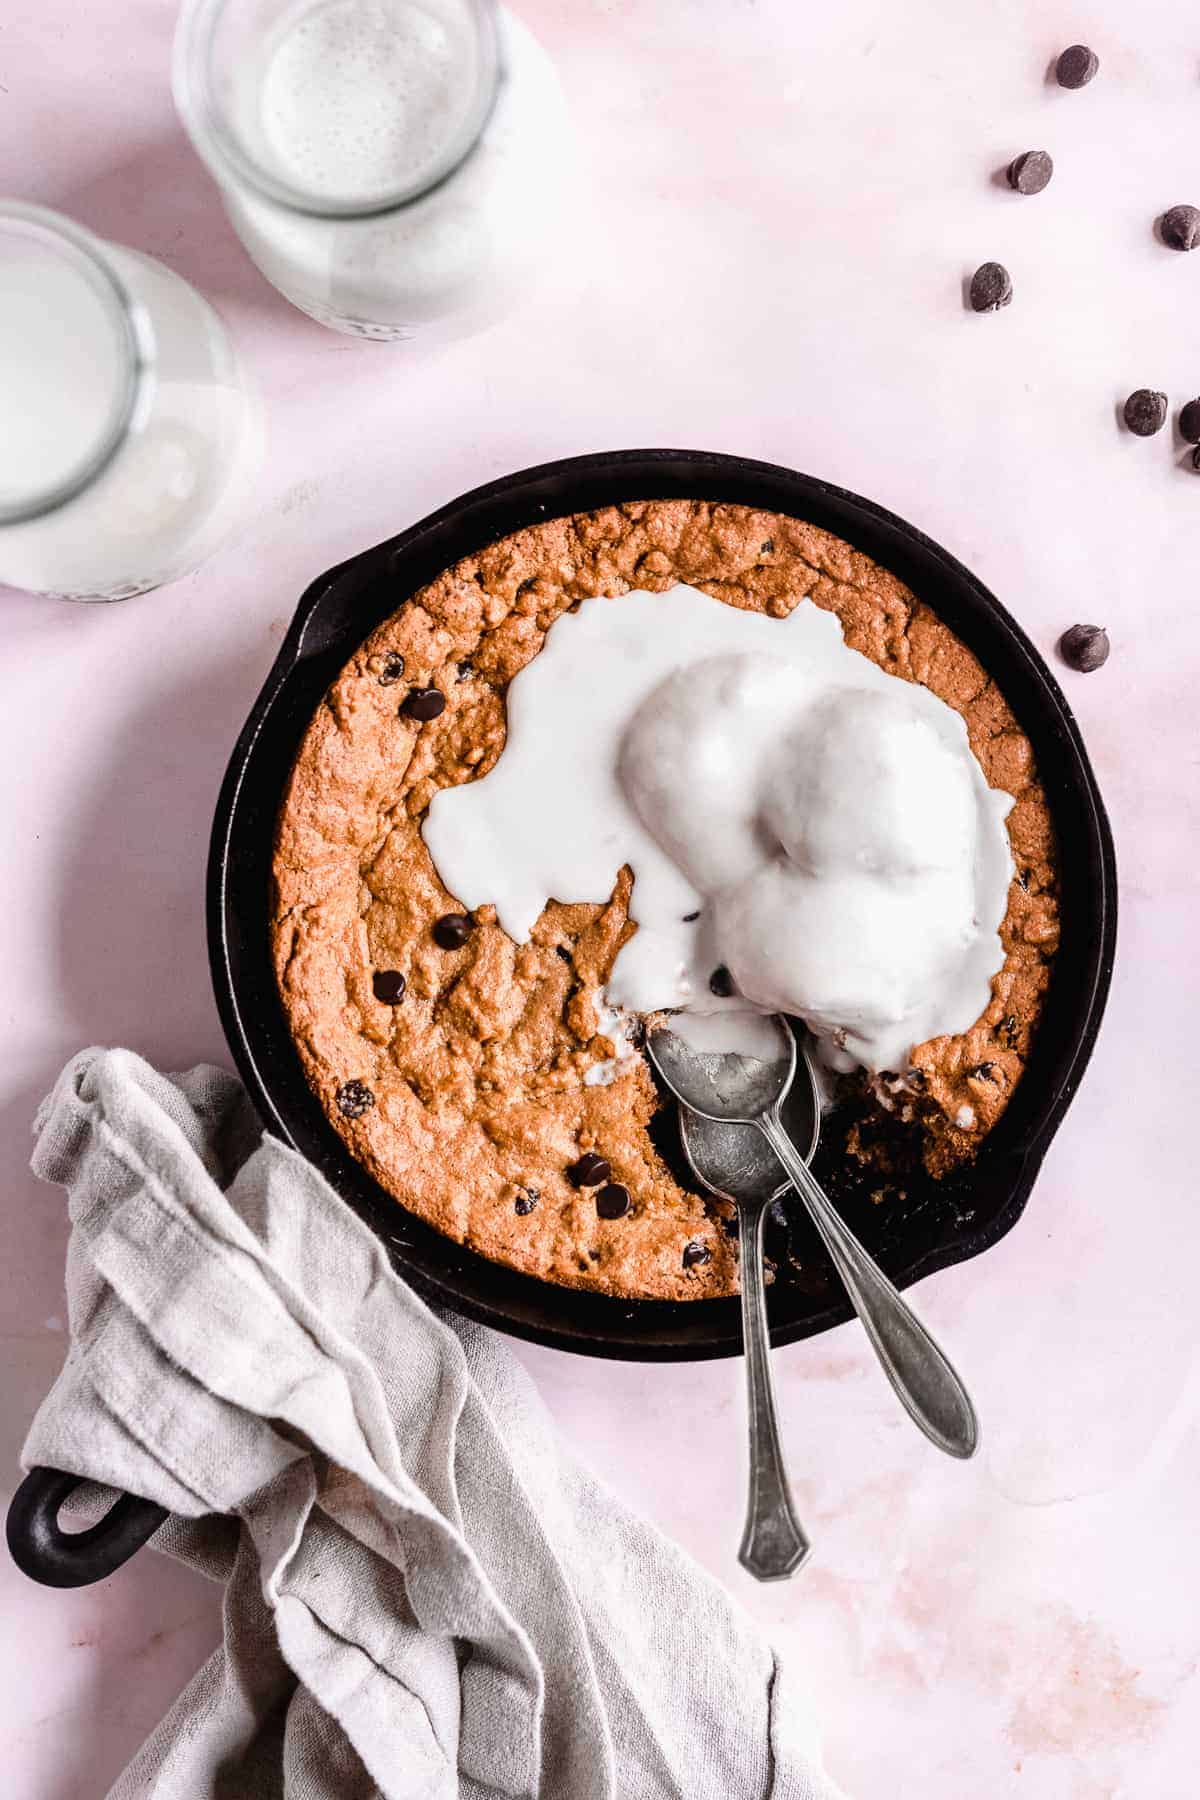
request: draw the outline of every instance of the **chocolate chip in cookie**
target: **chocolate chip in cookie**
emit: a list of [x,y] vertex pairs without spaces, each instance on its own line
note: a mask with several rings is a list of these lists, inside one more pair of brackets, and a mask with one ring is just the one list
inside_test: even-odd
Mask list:
[[577,1187],[596,1187],[609,1181],[611,1170],[608,1160],[594,1152],[585,1152],[567,1171],[568,1179]]
[[712,973],[709,979],[710,992],[717,997],[731,997],[735,991],[735,985],[729,970],[723,965],[719,965]]
[[711,1259],[711,1252],[708,1246],[699,1240],[690,1240],[682,1252],[682,1264],[685,1269],[701,1266],[708,1263]]
[[376,1104],[374,1093],[361,1080],[353,1079],[342,1084],[337,1090],[336,1103],[340,1112],[348,1119],[358,1119]]
[[432,927],[432,935],[439,947],[448,950],[460,948],[466,943],[474,927],[474,922],[468,914],[457,913],[444,915],[436,920]]
[[631,1196],[627,1187],[620,1183],[609,1183],[599,1189],[596,1195],[596,1207],[599,1217],[608,1220],[614,1220],[622,1217],[629,1212],[631,1205]]
[[376,664],[372,658],[372,665],[380,685],[392,685],[403,677],[405,670],[405,659],[400,653],[393,651],[385,652]]
[[537,1206],[540,1195],[538,1188],[529,1187],[518,1194],[514,1202],[514,1211],[519,1216],[528,1216]]
[[385,1004],[394,1005],[402,1002],[406,989],[406,977],[399,971],[375,971],[373,978],[373,991],[376,999]]
[[438,688],[432,686],[411,688],[399,709],[401,715],[421,723],[433,721],[444,712],[446,705],[445,697]]

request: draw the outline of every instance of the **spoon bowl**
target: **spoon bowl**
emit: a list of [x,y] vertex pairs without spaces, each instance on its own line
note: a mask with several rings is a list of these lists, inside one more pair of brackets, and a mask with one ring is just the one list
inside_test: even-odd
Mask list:
[[[888,1379],[910,1417],[941,1450],[957,1459],[973,1456],[978,1444],[979,1426],[970,1398],[951,1364],[909,1306],[837,1213],[782,1123],[781,1111],[797,1067],[796,1041],[786,1019],[776,1015],[771,1036],[748,1055],[740,1040],[722,1049],[684,1037],[680,1030],[663,1027],[649,1037],[646,1049],[677,1099],[725,1127],[746,1122],[755,1126],[786,1171],[817,1228]],[[761,1290],[763,1200],[736,1199],[743,1217],[756,1225],[749,1242],[743,1234],[743,1292],[749,1279]],[[754,1329],[766,1333],[765,1297]],[[761,1374],[769,1402],[769,1372]],[[760,1340],[756,1359],[766,1361]],[[691,1034],[695,1028],[690,1020],[681,1028]]]

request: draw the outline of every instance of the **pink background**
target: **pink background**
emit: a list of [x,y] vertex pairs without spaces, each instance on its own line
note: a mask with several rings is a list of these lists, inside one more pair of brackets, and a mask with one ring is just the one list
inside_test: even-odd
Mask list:
[[[1065,677],[1112,814],[1124,881],[1114,996],[1096,1058],[1020,1227],[988,1257],[923,1283],[916,1299],[973,1384],[986,1439],[976,1463],[952,1466],[912,1431],[851,1327],[777,1356],[785,1436],[816,1558],[793,1584],[758,1589],[735,1566],[742,1484],[741,1367],[606,1365],[520,1348],[568,1437],[618,1488],[723,1578],[804,1669],[834,1774],[861,1800],[1022,1796],[1034,1800],[1192,1800],[1200,1722],[1195,1180],[1198,478],[1169,432],[1146,444],[1117,431],[1115,407],[1133,386],[1163,387],[1176,405],[1200,389],[1200,260],[1155,244],[1149,222],[1166,205],[1200,198],[1200,43],[1180,3],[860,0],[819,8],[766,0],[519,0],[563,71],[582,145],[578,201],[525,309],[485,336],[435,354],[366,346],[325,333],[279,301],[250,266],[172,115],[166,75],[173,9],[162,0],[9,0],[0,23],[0,184],[165,259],[218,303],[263,385],[272,446],[242,534],[199,575],[125,606],[93,610],[2,594],[3,889],[0,1482],[12,1485],[26,1422],[62,1358],[62,1197],[26,1174],[32,1110],[67,1054],[87,1042],[127,1043],[170,1067],[225,1055],[206,975],[201,882],[211,808],[229,748],[302,589],[315,573],[491,476],[564,453],[669,443],[765,456],[844,483],[911,518],[962,557],[1009,605],[1045,652],[1077,617],[1108,625],[1116,648],[1102,674]],[[107,1584],[72,1596],[39,1591],[0,1561],[0,1786],[23,1800],[99,1795],[217,1637],[218,1595],[147,1554]],[[994,318],[962,310],[962,276],[991,256],[1012,268],[1017,299]],[[1051,55],[1080,36],[1098,46],[1102,75],[1075,96],[1045,84]],[[993,174],[1027,147],[1049,147],[1059,170],[1043,196],[1019,200]]]

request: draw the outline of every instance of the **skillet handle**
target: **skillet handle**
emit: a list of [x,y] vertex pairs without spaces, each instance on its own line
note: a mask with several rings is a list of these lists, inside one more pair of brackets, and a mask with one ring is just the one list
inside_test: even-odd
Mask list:
[[106,1514],[92,1526],[77,1532],[63,1532],[58,1523],[58,1511],[72,1492],[84,1483],[84,1478],[45,1468],[33,1468],[15,1492],[7,1514],[7,1543],[14,1562],[28,1578],[54,1588],[84,1587],[107,1577],[129,1560],[144,1545],[168,1516],[167,1509],[129,1493],[121,1494]]

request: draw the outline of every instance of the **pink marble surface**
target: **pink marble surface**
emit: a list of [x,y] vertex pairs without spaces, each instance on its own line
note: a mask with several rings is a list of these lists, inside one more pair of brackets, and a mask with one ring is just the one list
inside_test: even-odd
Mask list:
[[[765,0],[519,0],[563,70],[582,140],[581,186],[556,267],[508,324],[435,356],[366,346],[323,333],[275,297],[248,264],[172,116],[165,75],[173,10],[166,0],[9,0],[0,22],[0,183],[165,259],[216,300],[259,376],[268,402],[273,447],[241,536],[196,577],[120,608],[89,610],[2,594],[3,894],[0,1483],[12,1485],[25,1423],[63,1356],[61,1200],[26,1174],[28,1121],[64,1057],[85,1042],[125,1042],[169,1066],[225,1055],[204,962],[202,876],[209,816],[228,748],[303,587],[317,571],[488,477],[559,454],[654,442],[759,454],[833,478],[909,516],[976,568],[1046,650],[1076,617],[1107,623],[1117,648],[1102,675],[1066,678],[1110,807],[1122,868],[1122,934],[1112,1003],[1094,1063],[1020,1228],[984,1259],[924,1282],[916,1298],[972,1381],[986,1447],[968,1468],[940,1459],[903,1419],[853,1327],[779,1354],[782,1416],[800,1501],[819,1550],[800,1580],[762,1590],[738,1571],[742,1413],[739,1365],[643,1369],[521,1349],[565,1432],[617,1487],[723,1579],[804,1668],[834,1773],[860,1799],[1192,1800],[1200,1729],[1196,1255],[1200,1240],[1191,1152],[1197,984],[1196,517],[1200,488],[1168,434],[1144,444],[1117,432],[1114,405],[1139,384],[1185,399],[1200,389],[1200,257],[1170,256],[1149,235],[1157,210],[1200,195],[1200,40],[1178,0],[1009,1],[857,0],[821,9]],[[38,1591],[0,1561],[0,1787],[23,1800],[99,1795],[217,1637],[217,1594],[149,1554],[102,1587],[72,1596]],[[989,256],[1013,269],[1016,303],[995,318],[962,311],[961,276]],[[1046,195],[1018,201],[991,177],[1019,149],[1045,146],[1059,165]],[[1102,76],[1078,96],[1045,85],[1052,53],[1082,35],[1099,47]]]

